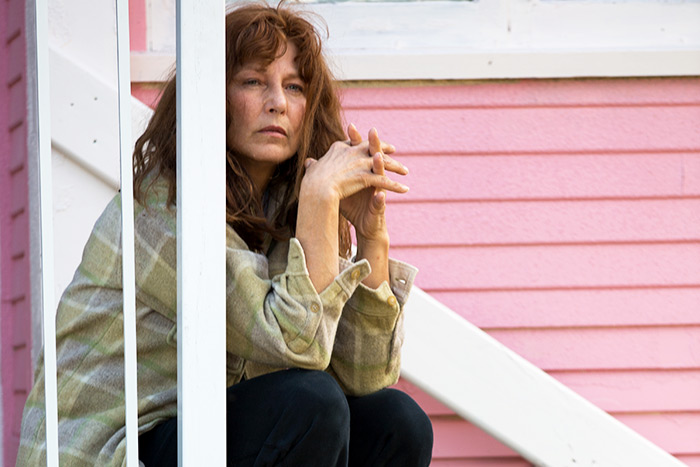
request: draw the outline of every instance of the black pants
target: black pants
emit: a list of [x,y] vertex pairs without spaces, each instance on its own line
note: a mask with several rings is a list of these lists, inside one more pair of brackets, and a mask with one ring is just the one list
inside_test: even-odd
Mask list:
[[[428,466],[431,459],[433,436],[430,420],[418,405],[405,393],[392,389],[385,389],[363,397],[346,397],[334,379],[326,372],[292,369],[273,373],[244,381],[227,389],[227,466],[270,466],[274,465],[297,466]],[[139,437],[139,455],[146,467],[177,466],[177,417],[162,423]]]

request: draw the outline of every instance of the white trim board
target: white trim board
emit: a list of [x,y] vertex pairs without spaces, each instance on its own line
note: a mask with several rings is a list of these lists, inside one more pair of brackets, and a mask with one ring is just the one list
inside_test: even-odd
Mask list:
[[[473,79],[606,77],[700,76],[700,49],[696,50],[657,51],[590,51],[568,52],[545,51],[534,53],[512,52],[484,52],[459,54],[389,55],[367,54],[335,57],[335,75],[344,80],[450,80]],[[174,66],[174,55],[141,53],[131,53],[132,82],[163,82]]]
[[[320,15],[327,24],[330,35],[326,43],[328,55],[338,77],[343,80],[470,79],[646,76],[700,76],[700,2],[692,0],[669,2],[658,0],[633,0],[622,2],[583,0],[482,0],[473,2],[432,1],[428,2],[310,4],[299,7]],[[148,31],[149,51],[132,54],[132,80],[138,82],[161,82],[174,62],[174,32],[163,26],[173,14],[168,0],[149,0],[148,17],[158,15],[158,26]]]
[[684,464],[522,358],[415,286],[405,309],[406,336],[402,353],[402,375],[463,417],[498,439],[537,466],[579,466],[583,465],[618,466],[680,466]]

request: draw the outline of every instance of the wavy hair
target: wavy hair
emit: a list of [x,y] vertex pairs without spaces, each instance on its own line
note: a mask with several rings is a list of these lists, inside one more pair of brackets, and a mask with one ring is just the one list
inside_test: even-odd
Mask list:
[[[263,203],[256,194],[252,180],[231,148],[226,149],[227,171],[226,206],[226,221],[254,251],[261,248],[266,233],[278,240],[284,240],[294,234],[300,185],[304,172],[303,161],[309,157],[317,159],[324,155],[333,142],[345,139],[341,118],[341,108],[335,83],[322,53],[321,38],[311,22],[281,2],[276,8],[261,4],[250,4],[233,9],[227,13],[225,21],[226,59],[226,81],[227,89],[236,71],[251,62],[259,62],[265,67],[284,54],[288,43],[295,44],[297,51],[296,62],[300,77],[305,83],[304,90],[306,105],[299,148],[295,156],[279,165],[268,185],[267,192],[281,202],[281,206],[272,220],[266,219]],[[165,85],[158,104],[145,132],[137,139],[134,152],[134,196],[142,204],[153,181],[158,178],[165,179],[169,184],[168,204],[174,207],[176,199],[176,83],[174,74]],[[348,222],[339,215],[339,247],[342,255],[348,257],[350,253],[350,239]],[[236,116],[230,113],[231,106],[227,99],[226,112],[226,128],[235,125]]]

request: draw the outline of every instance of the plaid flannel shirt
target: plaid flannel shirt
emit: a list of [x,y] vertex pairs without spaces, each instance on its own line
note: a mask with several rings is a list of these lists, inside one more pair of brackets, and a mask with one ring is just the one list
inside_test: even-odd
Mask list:
[[[360,283],[371,271],[366,259],[355,263],[340,259],[341,272],[327,288],[318,294],[310,281],[301,244],[295,239],[271,244],[267,255],[252,252],[234,230],[227,226],[226,264],[227,322],[227,385],[280,369],[292,367],[325,369],[333,375],[347,394],[364,395],[393,384],[398,379],[403,331],[403,309],[417,269],[390,259],[390,284],[384,283],[375,291]],[[124,466],[125,442],[121,228],[121,198],[117,194],[96,222],[74,277],[61,298],[57,313],[57,343],[60,466]],[[155,185],[146,202],[148,209],[136,203],[135,222],[139,433],[146,432],[160,422],[177,415],[177,364],[176,329],[177,294],[176,251],[176,211],[166,205],[167,186]],[[35,382],[24,409],[17,466],[44,466],[46,456],[43,352],[36,366]]]

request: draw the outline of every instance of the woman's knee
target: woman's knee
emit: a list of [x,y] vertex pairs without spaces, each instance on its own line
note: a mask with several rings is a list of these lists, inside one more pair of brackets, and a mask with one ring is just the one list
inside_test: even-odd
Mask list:
[[416,402],[408,395],[400,391],[392,389],[385,389],[376,393],[350,400],[352,433],[353,438],[360,441],[357,446],[352,447],[351,465],[362,465],[373,464],[405,466],[428,466],[432,455],[433,437],[432,425],[429,418]]
[[393,389],[386,389],[384,405],[386,407],[385,412],[390,414],[397,429],[397,434],[403,437],[406,443],[429,443],[432,447],[433,435],[432,425],[428,416],[416,402],[409,396],[403,392]]
[[332,376],[323,371],[305,370],[288,370],[295,373],[286,382],[286,393],[289,397],[288,404],[296,410],[305,416],[314,419],[314,423],[321,423],[328,429],[343,431],[349,431],[350,413],[346,397],[338,384]]

